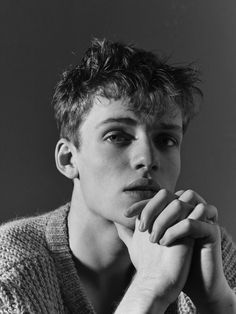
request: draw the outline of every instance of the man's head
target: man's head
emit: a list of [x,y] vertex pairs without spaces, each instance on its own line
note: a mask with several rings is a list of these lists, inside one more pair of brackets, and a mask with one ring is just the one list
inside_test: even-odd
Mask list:
[[124,216],[124,210],[140,200],[152,198],[161,187],[173,192],[180,172],[180,151],[183,133],[190,120],[197,111],[197,107],[194,103],[194,95],[200,92],[196,86],[198,80],[195,71],[187,67],[173,67],[168,65],[153,54],[142,50],[121,44],[95,40],[86,53],[80,65],[66,72],[57,87],[55,94],[55,111],[61,137],[56,147],[56,161],[59,171],[74,181],[74,190],[73,195],[78,207],[86,209],[83,213],[90,214],[94,217],[101,217],[107,221],[118,222],[127,226],[133,227],[135,221]]
[[86,52],[79,65],[76,66],[63,73],[62,77],[56,87],[54,98],[54,103],[55,115],[60,133],[60,136],[73,142],[78,149],[80,140],[78,131],[81,123],[89,112],[96,96],[103,96],[109,99],[117,100],[123,98],[129,99],[129,106],[136,114],[145,116],[157,114],[162,117],[169,109],[169,104],[175,103],[181,110],[183,121],[183,129],[185,130],[189,122],[198,110],[198,106],[194,101],[196,94],[202,94],[197,86],[199,80],[197,71],[190,67],[176,66],[169,66],[166,61],[161,59],[156,55],[150,52],[117,42],[113,42],[106,40],[100,41],[96,39],[93,40],[90,48]]

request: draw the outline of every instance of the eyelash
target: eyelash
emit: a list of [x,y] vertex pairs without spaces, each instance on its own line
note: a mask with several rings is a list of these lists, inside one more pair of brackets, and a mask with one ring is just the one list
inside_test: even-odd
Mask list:
[[[161,133],[154,137],[153,141],[156,147],[163,150],[172,148],[173,147],[179,147],[180,145],[180,140],[178,139],[174,136],[167,133]],[[123,145],[128,145],[131,141],[135,139],[134,136],[123,131],[112,131],[107,134],[104,139],[106,141],[113,144],[122,146]],[[171,145],[169,142],[170,140],[172,143]]]
[[[120,145],[124,144],[123,145],[130,143],[132,139],[134,139],[135,138],[131,135],[127,133],[120,131],[114,131],[109,133],[108,133],[106,137],[105,136],[105,141],[107,141],[114,144]],[[117,138],[120,138],[118,141]]]
[[[157,146],[163,148],[161,149],[166,149],[174,147],[178,147],[180,143],[179,144],[179,140],[175,137],[169,134],[162,133],[164,134],[159,134],[156,138],[154,142],[155,142]],[[170,146],[168,143],[170,140],[172,143]]]

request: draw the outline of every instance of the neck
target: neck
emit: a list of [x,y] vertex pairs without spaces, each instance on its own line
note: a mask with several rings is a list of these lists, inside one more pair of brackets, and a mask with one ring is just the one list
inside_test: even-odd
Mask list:
[[120,272],[125,271],[130,264],[129,256],[126,248],[123,243],[119,238],[115,225],[111,222],[107,220],[88,209],[80,191],[79,181],[77,178],[74,183],[74,189],[72,195],[70,211],[68,217],[69,243],[74,256],[82,263],[91,270],[102,275],[103,272],[116,272],[117,269]]

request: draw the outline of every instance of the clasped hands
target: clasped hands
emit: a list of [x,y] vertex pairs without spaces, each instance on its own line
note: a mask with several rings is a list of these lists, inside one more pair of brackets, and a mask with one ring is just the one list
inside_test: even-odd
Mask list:
[[148,289],[167,306],[174,301],[183,290],[188,294],[197,306],[204,313],[216,309],[216,313],[224,303],[231,291],[223,272],[221,252],[221,238],[219,225],[217,225],[218,215],[216,207],[207,203],[202,197],[192,190],[183,191],[179,191],[174,194],[162,188],[152,199],[147,200],[143,200],[134,204],[126,210],[125,215],[128,217],[137,217],[134,231],[115,223],[120,239],[124,242],[128,249],[131,261],[136,269],[136,275],[138,282],[142,282],[143,289]]

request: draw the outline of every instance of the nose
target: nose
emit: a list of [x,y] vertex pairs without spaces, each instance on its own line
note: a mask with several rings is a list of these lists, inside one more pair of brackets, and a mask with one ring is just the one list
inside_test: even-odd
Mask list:
[[152,171],[156,171],[159,168],[160,164],[160,158],[158,158],[158,153],[155,148],[153,144],[151,139],[147,136],[143,136],[143,137],[136,140],[134,144],[133,150],[131,156],[131,165],[133,169],[138,170]]

